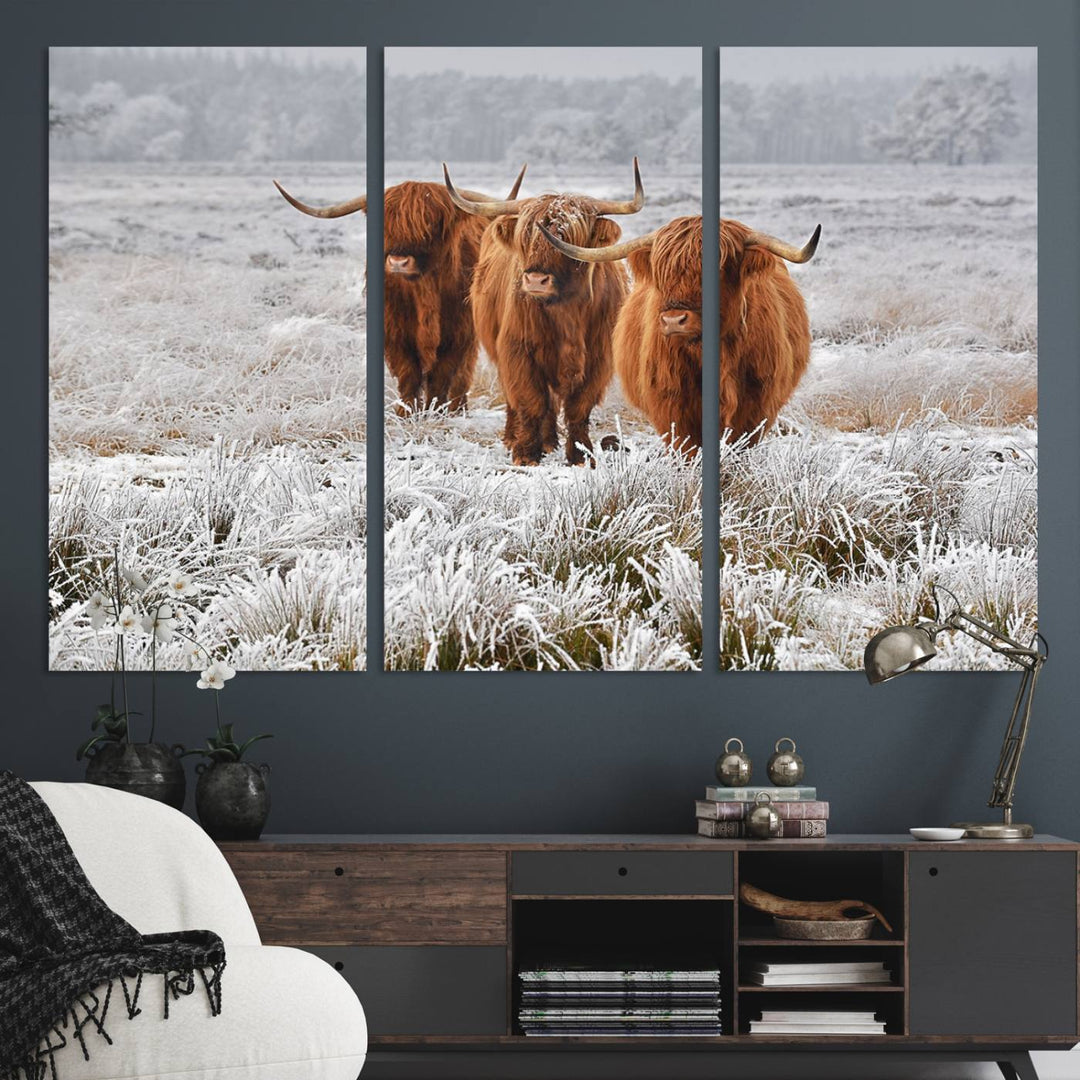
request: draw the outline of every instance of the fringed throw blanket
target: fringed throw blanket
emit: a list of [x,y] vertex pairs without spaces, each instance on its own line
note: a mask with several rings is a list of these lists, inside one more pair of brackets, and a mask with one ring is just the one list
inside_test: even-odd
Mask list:
[[73,1042],[89,1060],[88,1038],[113,1043],[105,1023],[117,1016],[136,1017],[147,1004],[148,975],[161,975],[162,1016],[167,1020],[170,1002],[203,986],[213,1015],[220,1013],[224,947],[219,936],[207,930],[144,935],[109,908],[90,884],[48,806],[28,784],[7,771],[0,774],[0,1080],[57,1080],[56,1053]]

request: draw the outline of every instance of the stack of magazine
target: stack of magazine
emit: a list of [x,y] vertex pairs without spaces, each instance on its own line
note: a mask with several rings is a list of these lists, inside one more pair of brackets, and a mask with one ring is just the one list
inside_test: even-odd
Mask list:
[[837,1009],[825,1011],[794,1009],[781,1010],[763,1010],[758,1019],[750,1021],[750,1035],[884,1035],[886,1025],[874,1012],[849,1009]]
[[848,985],[871,985],[892,983],[892,973],[883,961],[861,961],[823,962],[807,961],[803,962],[753,962],[741,966],[742,982],[749,984],[773,987],[819,985],[825,986]]
[[720,970],[716,969],[655,970],[580,969],[561,967],[523,970],[519,972],[520,992],[518,1023],[527,1036],[712,1036],[722,1034]]

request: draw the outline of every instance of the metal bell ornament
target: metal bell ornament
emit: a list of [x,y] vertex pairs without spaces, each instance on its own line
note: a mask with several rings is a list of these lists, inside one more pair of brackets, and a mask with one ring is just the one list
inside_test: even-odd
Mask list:
[[783,832],[782,818],[772,806],[770,796],[765,792],[759,792],[756,798],[754,807],[748,814],[745,821],[745,829],[747,837],[764,840],[781,837]]
[[[748,784],[752,775],[752,762],[750,757],[745,753],[742,741],[737,738],[729,738],[725,744],[723,753],[717,760],[715,768],[716,775],[722,785],[729,787],[741,787]],[[737,752],[731,749],[733,744],[737,744]]]
[[[797,785],[804,777],[805,771],[803,759],[796,752],[796,743],[789,737],[785,737],[778,740],[775,745],[775,751],[768,761],[767,772],[772,784],[778,787]],[[790,751],[781,751],[782,743],[790,743]]]

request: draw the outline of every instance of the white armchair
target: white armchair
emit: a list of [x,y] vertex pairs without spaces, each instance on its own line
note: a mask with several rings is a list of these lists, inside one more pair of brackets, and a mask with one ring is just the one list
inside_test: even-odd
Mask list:
[[106,1024],[113,1046],[88,1031],[89,1062],[75,1045],[65,1049],[56,1061],[63,1080],[321,1080],[356,1080],[366,1057],[367,1031],[363,1009],[347,982],[327,963],[299,949],[263,946],[246,901],[223,855],[195,822],[163,804],[97,785],[41,782],[32,785],[52,810],[90,881],[107,903],[142,933],[210,929],[222,936],[226,951],[221,1015],[212,1017],[205,994],[196,993],[171,1005],[169,1020],[162,1020],[160,977],[149,978],[140,999],[141,1014],[128,1021],[121,1006]]

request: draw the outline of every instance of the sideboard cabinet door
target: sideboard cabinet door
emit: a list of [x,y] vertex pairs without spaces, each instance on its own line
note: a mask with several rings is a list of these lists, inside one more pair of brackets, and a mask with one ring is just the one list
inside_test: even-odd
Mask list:
[[909,967],[910,1031],[912,1035],[1071,1035],[1077,1032],[1077,864],[1074,852],[1013,851],[1005,852],[920,852],[909,855]]
[[507,1030],[506,948],[493,947],[346,946],[342,947],[305,947],[338,969],[358,995],[365,1011],[370,1039],[396,1035],[505,1035]]

